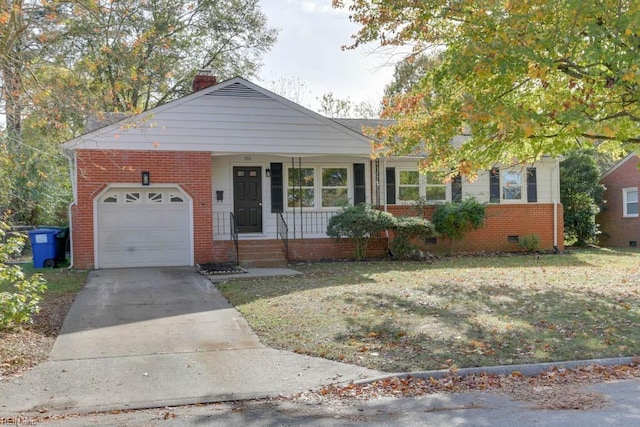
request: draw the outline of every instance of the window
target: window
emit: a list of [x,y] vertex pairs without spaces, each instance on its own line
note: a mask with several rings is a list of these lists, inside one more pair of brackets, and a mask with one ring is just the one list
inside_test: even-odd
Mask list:
[[314,187],[314,168],[290,168],[288,171],[287,193],[288,207],[314,207],[315,188]]
[[623,191],[623,217],[638,217],[638,188],[624,188]]
[[137,193],[126,193],[125,196],[125,203],[138,203],[141,201],[140,194],[140,193],[135,192]]
[[148,193],[148,201],[151,203],[162,203],[163,197],[162,198],[162,193],[158,193],[152,192],[154,193]]
[[[524,201],[526,196],[526,201],[530,203],[537,203],[537,189],[536,168],[530,168],[504,169],[494,168],[490,170],[489,179],[489,199],[490,203],[497,203],[513,201],[518,202]],[[526,189],[525,186],[525,176],[526,178]]]
[[287,168],[287,186],[286,190],[287,200],[287,207],[292,208],[334,208],[344,206],[349,203],[349,184],[350,178],[349,167],[305,167],[301,168]]
[[447,186],[444,173],[434,172],[421,173],[416,170],[399,170],[397,173],[397,199],[400,203],[404,202],[408,203],[424,199],[427,203],[434,202],[443,202],[447,200]]
[[501,173],[501,184],[502,200],[522,200],[522,175],[520,171],[508,170],[502,170]]
[[428,172],[426,175],[426,188],[425,199],[429,202],[442,202],[446,201],[446,191],[445,174],[436,172]]
[[339,207],[348,204],[348,191],[347,168],[322,168],[322,207]]
[[399,174],[398,185],[398,200],[403,201],[414,201],[419,200],[420,196],[420,177],[418,171],[413,171],[401,170],[397,173]]

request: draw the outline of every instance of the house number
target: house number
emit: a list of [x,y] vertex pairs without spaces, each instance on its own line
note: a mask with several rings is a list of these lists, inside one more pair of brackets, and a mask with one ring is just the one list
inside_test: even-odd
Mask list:
[[247,161],[251,161],[252,159],[252,157],[250,156],[244,156],[244,160]]

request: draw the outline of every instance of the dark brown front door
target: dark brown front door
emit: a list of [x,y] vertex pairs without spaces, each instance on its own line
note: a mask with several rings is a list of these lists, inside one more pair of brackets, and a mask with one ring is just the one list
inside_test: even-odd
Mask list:
[[233,167],[234,181],[234,214],[239,233],[251,233],[262,232],[262,206],[261,183],[261,167]]

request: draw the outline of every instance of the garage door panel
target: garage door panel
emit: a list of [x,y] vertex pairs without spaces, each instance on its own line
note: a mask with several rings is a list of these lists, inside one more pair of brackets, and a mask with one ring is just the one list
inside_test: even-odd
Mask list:
[[192,265],[191,250],[192,246],[190,209],[185,196],[174,197],[180,193],[174,188],[168,189],[152,189],[113,189],[103,195],[97,202],[97,211],[98,267],[103,268],[153,266],[173,266]]

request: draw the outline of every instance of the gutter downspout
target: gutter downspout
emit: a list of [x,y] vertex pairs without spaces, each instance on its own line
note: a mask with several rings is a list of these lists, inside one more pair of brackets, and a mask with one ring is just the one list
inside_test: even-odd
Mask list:
[[557,187],[557,179],[554,179],[554,175],[556,175],[558,171],[559,165],[558,159],[555,159],[555,164],[552,170],[552,192],[553,214],[553,247],[557,254],[558,250],[558,206],[557,193],[559,189]]
[[76,182],[77,159],[76,152],[72,150],[72,157],[68,155],[69,151],[64,150],[65,155],[69,161],[70,172],[70,176],[72,187],[73,200],[68,206],[69,230],[70,259],[70,264],[68,270],[72,269],[74,265],[73,226],[72,213],[72,207],[77,204],[77,180]]
[[[382,180],[383,184],[382,186],[381,193],[383,194],[384,200],[384,212],[388,212],[387,188],[387,180],[386,171],[387,159],[385,156],[383,159],[383,165],[382,169],[381,174],[383,178]],[[385,234],[387,239],[389,239],[389,230],[385,230]]]

